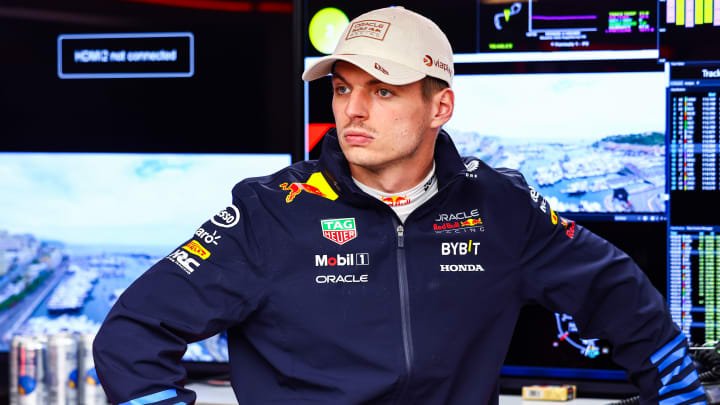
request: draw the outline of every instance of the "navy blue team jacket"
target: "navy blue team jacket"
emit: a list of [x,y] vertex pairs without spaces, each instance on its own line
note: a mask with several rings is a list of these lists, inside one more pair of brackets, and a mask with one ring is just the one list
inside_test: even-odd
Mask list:
[[320,160],[300,162],[269,176],[241,181],[232,191],[232,204],[203,224],[191,238],[151,268],[126,290],[108,315],[95,341],[94,354],[98,375],[113,404],[193,404],[196,394],[183,388],[185,373],[180,361],[187,345],[227,329],[234,390],[240,404],[497,404],[497,380],[521,306],[537,302],[552,311],[572,314],[583,335],[609,339],[614,347],[614,360],[627,369],[630,378],[640,389],[643,403],[677,404],[704,400],[703,391],[687,351],[687,344],[668,314],[664,299],[626,254],[577,224],[558,216],[543,197],[529,187],[517,171],[492,169],[478,159],[461,158],[447,134],[440,131],[435,152],[438,193],[401,223],[390,207],[356,188],[334,132],[326,135]]

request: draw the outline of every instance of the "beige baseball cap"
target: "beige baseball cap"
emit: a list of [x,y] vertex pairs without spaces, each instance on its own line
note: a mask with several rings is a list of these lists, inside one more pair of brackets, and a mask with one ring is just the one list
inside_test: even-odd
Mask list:
[[359,16],[350,22],[344,31],[332,55],[322,57],[306,69],[302,76],[303,80],[310,81],[323,77],[331,73],[332,66],[336,61],[341,60],[354,64],[379,80],[392,85],[404,85],[420,80],[427,75],[441,79],[452,86],[453,70],[453,53],[448,39],[438,26],[428,18],[399,6],[374,10]]

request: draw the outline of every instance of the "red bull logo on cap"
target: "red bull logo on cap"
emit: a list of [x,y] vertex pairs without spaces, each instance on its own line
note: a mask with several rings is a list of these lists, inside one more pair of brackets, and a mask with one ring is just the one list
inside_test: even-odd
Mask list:
[[303,191],[325,198],[335,201],[339,197],[330,186],[320,172],[314,172],[305,183],[296,182],[290,183],[283,183],[279,185],[280,189],[291,192],[286,197],[286,203],[290,203]]

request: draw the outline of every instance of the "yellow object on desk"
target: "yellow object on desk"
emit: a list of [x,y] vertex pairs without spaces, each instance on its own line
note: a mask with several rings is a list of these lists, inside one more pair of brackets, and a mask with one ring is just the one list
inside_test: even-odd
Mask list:
[[576,395],[576,385],[546,386],[535,385],[533,386],[526,386],[522,388],[522,398],[525,400],[561,401],[568,401],[574,399]]

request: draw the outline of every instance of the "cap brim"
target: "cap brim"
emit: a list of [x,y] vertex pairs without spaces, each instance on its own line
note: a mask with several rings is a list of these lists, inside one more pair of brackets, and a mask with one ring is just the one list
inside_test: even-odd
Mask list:
[[353,54],[347,54],[343,55],[331,55],[323,57],[307,68],[302,75],[303,81],[311,81],[325,76],[331,73],[332,66],[337,61],[341,60],[355,65],[382,82],[394,85],[405,85],[415,82],[424,78],[426,74],[389,60],[370,56]]

